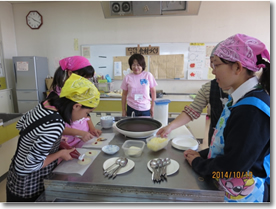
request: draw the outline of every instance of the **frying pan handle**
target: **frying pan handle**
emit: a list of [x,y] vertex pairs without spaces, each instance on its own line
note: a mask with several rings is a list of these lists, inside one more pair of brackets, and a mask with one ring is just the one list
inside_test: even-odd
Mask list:
[[136,112],[132,111],[131,118],[135,117],[135,113]]

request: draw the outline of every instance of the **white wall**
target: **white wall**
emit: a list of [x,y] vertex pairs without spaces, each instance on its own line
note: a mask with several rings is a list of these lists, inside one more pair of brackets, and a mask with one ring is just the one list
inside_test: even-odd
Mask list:
[[[17,55],[17,52],[15,34],[14,21],[12,5],[10,3],[6,2],[1,2],[0,0],[0,42],[2,42],[3,51],[4,59],[4,66],[6,77],[7,87],[10,88],[14,88],[14,78],[13,74],[12,57],[13,56]],[[12,91],[13,97],[13,101],[16,101],[16,96],[15,91]],[[17,106],[16,102],[13,103]]]
[[[58,60],[65,57],[75,55],[80,55],[80,50],[74,52],[74,39],[78,38],[79,44],[121,44],[132,43],[139,44],[143,43],[178,42],[218,42],[236,33],[244,33],[248,35],[256,37],[265,43],[270,51],[270,1],[203,1],[200,7],[199,14],[195,16],[168,16],[119,18],[105,19],[102,10],[100,2],[94,1],[72,2],[43,2],[13,3],[11,8],[10,3],[0,2],[0,19],[5,28],[2,27],[3,38],[6,43],[4,50],[10,50],[6,58],[9,59],[13,56],[30,56],[35,55],[48,57],[49,61],[50,74],[53,75],[58,65]],[[158,81],[159,85],[157,89],[162,89],[166,92],[196,92],[205,81]],[[43,26],[38,30],[31,30],[26,24],[26,16],[30,10],[38,10],[43,16]],[[14,40],[13,27],[13,19],[14,22],[16,41]],[[11,45],[12,50],[8,49],[6,45]],[[9,65],[7,70],[12,71],[11,65]],[[16,44],[18,53],[13,49]],[[2,12],[7,14],[8,19]]]

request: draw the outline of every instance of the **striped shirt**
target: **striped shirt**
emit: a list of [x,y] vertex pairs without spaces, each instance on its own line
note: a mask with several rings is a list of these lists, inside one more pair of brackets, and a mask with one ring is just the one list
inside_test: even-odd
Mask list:
[[17,129],[21,131],[25,129],[29,126],[47,115],[53,114],[57,115],[56,119],[51,121],[46,122],[36,127],[21,137],[21,142],[18,148],[17,156],[15,156],[15,168],[16,172],[20,175],[25,175],[42,168],[44,161],[48,155],[53,145],[63,132],[64,128],[64,122],[57,112],[44,108],[42,104],[38,104],[33,110],[31,110],[21,117],[16,126]]
[[202,87],[198,92],[194,100],[189,106],[185,106],[184,110],[183,111],[190,116],[193,120],[198,118],[201,114],[204,108],[208,105],[210,96],[211,82],[212,81],[210,81],[203,85],[202,86]]
[[[7,178],[7,187],[12,194],[24,198],[32,198],[41,194],[44,190],[44,186],[43,179],[48,177],[57,164],[57,160],[50,163],[50,164],[43,168],[42,167],[47,156],[58,151],[60,142],[60,138],[65,126],[65,124],[59,113],[45,108],[42,104],[38,104],[35,108],[29,111],[21,117],[16,126],[16,128],[21,131],[16,153],[11,163]],[[46,116],[52,116],[50,118]]]

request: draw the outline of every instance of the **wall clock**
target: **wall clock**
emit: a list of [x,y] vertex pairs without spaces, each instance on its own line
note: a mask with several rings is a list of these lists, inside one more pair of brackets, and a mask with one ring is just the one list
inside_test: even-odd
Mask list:
[[43,23],[43,18],[41,14],[37,11],[31,11],[27,14],[26,18],[26,22],[28,26],[32,29],[39,29]]

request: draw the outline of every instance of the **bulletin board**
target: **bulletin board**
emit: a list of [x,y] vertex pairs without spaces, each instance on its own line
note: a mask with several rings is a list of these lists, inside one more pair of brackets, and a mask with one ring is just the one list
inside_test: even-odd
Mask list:
[[[159,47],[159,55],[144,55],[146,62],[146,69],[154,75],[158,79],[179,79],[200,80],[213,79],[213,75],[211,73],[210,64],[210,60],[209,58],[212,50],[216,45],[217,43],[188,43],[181,42],[183,43],[151,43],[139,44],[140,47],[157,46]],[[108,74],[112,79],[121,80],[126,74],[130,72],[128,61],[129,56],[126,56],[126,47],[137,47],[138,44],[119,44],[115,45],[111,44],[101,45],[95,45],[85,44],[80,47],[81,51],[81,55],[88,59],[98,75],[104,75]],[[119,71],[121,68],[121,74]]]

